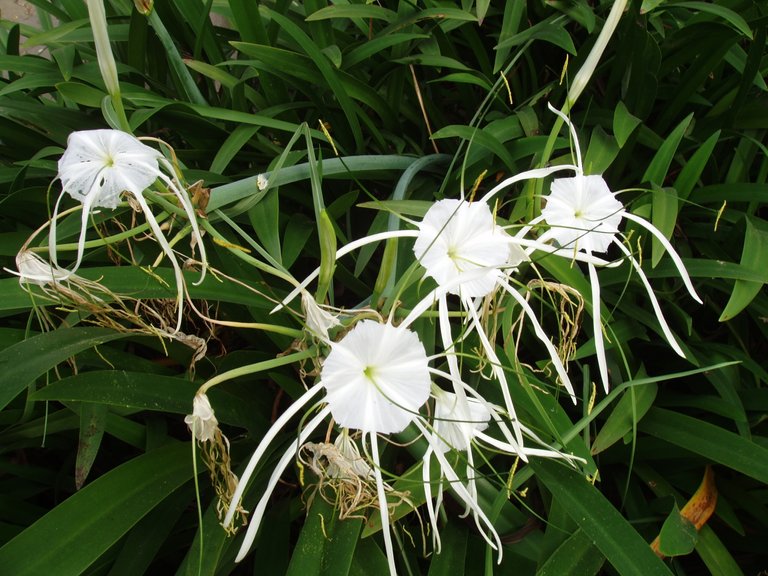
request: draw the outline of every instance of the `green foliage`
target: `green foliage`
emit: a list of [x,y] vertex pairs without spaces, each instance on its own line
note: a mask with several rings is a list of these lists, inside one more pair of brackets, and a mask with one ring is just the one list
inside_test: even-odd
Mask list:
[[[331,505],[317,497],[305,513],[299,474],[291,468],[274,497],[253,554],[235,565],[240,536],[226,537],[217,517],[217,496],[201,461],[195,473],[185,415],[200,384],[229,371],[251,367],[209,393],[220,424],[230,439],[233,471],[239,474],[272,421],[313,382],[312,352],[296,353],[303,333],[298,306],[270,315],[273,306],[322,261],[329,303],[348,308],[364,304],[389,314],[398,297],[425,293],[419,274],[409,267],[410,244],[396,241],[332,261],[335,245],[404,225],[397,215],[420,218],[433,200],[492,187],[495,180],[545,163],[569,162],[572,143],[545,104],[560,105],[608,16],[610,2],[421,2],[339,3],[230,0],[157,2],[147,17],[125,0],[105,3],[124,107],[135,134],[160,138],[173,148],[187,185],[203,180],[206,242],[213,271],[200,286],[191,272],[186,280],[194,305],[221,325],[188,315],[181,331],[201,340],[168,339],[128,319],[107,327],[95,312],[64,296],[22,289],[15,278],[0,279],[0,486],[0,566],[10,574],[233,574],[250,573],[387,574],[380,531],[363,536],[361,519],[339,520]],[[765,569],[762,546],[768,535],[768,374],[766,370],[768,214],[766,11],[759,2],[636,1],[627,10],[571,116],[583,141],[586,170],[601,173],[630,211],[652,221],[679,251],[705,304],[690,301],[660,243],[634,224],[624,229],[688,358],[668,351],[642,285],[628,264],[600,271],[612,393],[591,399],[596,371],[594,333],[585,321],[569,371],[580,399],[574,407],[541,369],[538,343],[527,327],[517,339],[517,308],[498,313],[499,332],[520,418],[542,438],[586,459],[581,472],[533,458],[526,464],[489,453],[478,490],[506,544],[499,568],[473,524],[449,513],[442,521],[442,554],[425,554],[431,536],[413,513],[397,520],[398,564],[402,573],[423,574],[753,574]],[[112,117],[83,2],[38,0],[39,25],[0,21],[0,256],[9,270],[26,239],[45,222],[57,195],[56,164],[71,131],[107,126]],[[174,294],[171,268],[144,234],[143,220],[125,206],[93,215],[87,257],[78,275],[104,285],[130,312],[139,298],[159,313]],[[706,465],[713,463],[719,496],[717,514],[696,534],[665,519],[693,493]],[[498,215],[515,228],[540,209],[542,190],[526,184],[499,196]],[[533,264],[546,281],[567,283],[589,297],[588,275],[575,263],[547,259]],[[670,532],[691,536],[674,561],[660,562],[647,543]],[[79,212],[59,222],[60,254],[70,258],[81,222]],[[166,200],[157,216],[182,246],[189,233],[179,221],[178,207]],[[278,458],[278,448],[257,471],[244,506],[252,507]],[[420,475],[419,463],[388,448],[383,455],[391,470]],[[552,295],[531,287],[531,302],[538,310],[557,305]],[[48,250],[44,229],[29,247],[41,254]],[[296,440],[288,429],[277,438],[283,448]],[[423,318],[421,330],[435,340],[435,326]]]

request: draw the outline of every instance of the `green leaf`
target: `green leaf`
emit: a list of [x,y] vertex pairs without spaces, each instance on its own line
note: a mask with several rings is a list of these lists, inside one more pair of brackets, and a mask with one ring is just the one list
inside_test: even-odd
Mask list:
[[60,82],[55,85],[56,89],[62,96],[78,104],[93,108],[99,108],[105,95],[103,91],[79,82]]
[[75,471],[75,485],[78,490],[83,486],[98,452],[105,429],[107,418],[107,406],[103,404],[83,403],[80,407],[80,423],[79,440]]
[[316,493],[292,556],[286,576],[343,576],[349,573],[363,522],[358,518],[340,520],[336,509]]
[[[33,400],[77,401],[87,403],[97,403],[116,407],[167,412],[175,414],[187,414],[191,412],[193,398],[200,385],[186,379],[138,372],[131,372],[112,370],[98,370],[84,372],[48,385],[32,395]],[[253,413],[251,404],[220,389],[210,390],[209,395],[215,408],[217,417],[220,421],[246,428],[260,426],[266,430],[268,422]]]
[[631,387],[626,391],[600,430],[591,448],[591,454],[598,454],[611,446],[616,442],[620,440],[636,426],[638,421],[645,415],[652,405],[658,390],[658,384],[650,383],[645,385]]
[[540,481],[551,491],[554,498],[559,500],[587,537],[600,551],[617,571],[623,576],[670,576],[671,572],[651,550],[648,544],[634,528],[599,491],[580,474],[567,466],[543,459],[532,459],[530,463]]
[[673,509],[663,524],[659,537],[659,551],[664,555],[670,557],[690,554],[696,546],[698,538],[698,533],[694,524],[683,516],[675,503]]
[[[740,264],[744,267],[755,270],[765,266],[766,259],[768,259],[768,222],[755,218],[747,217],[744,241]],[[719,319],[720,323],[730,320],[747,307],[760,292],[764,283],[745,280],[736,280],[730,297]]]
[[455,574],[464,573],[462,569],[465,565],[469,534],[467,528],[459,523],[455,522],[448,522],[441,530],[440,534],[442,547],[440,554],[433,554],[429,569],[428,576],[451,576]]
[[693,117],[693,113],[690,113],[664,140],[641,179],[641,182],[650,182],[662,187],[676,151]]
[[696,1],[681,1],[667,4],[667,7],[683,7],[688,8],[694,11],[712,14],[723,19],[735,29],[748,38],[753,40],[753,34],[748,24],[741,15],[727,7],[719,3]]
[[717,143],[721,132],[718,130],[713,134],[702,144],[701,144],[693,155],[683,168],[675,181],[673,186],[681,200],[687,199],[698,182],[702,174],[705,167],[708,162]]
[[112,470],[60,504],[0,549],[0,564],[4,571],[15,576],[38,576],[42,574],[74,575],[82,573],[142,518],[192,477],[191,457],[188,444],[175,442],[138,457]]
[[573,533],[562,545],[557,548],[537,572],[535,576],[592,576],[598,573],[605,561],[604,556],[581,528]]
[[641,121],[630,113],[623,101],[619,101],[616,106],[613,119],[613,132],[620,148],[623,148],[629,138]]
[[[673,234],[678,214],[678,200],[676,191],[672,188],[664,188],[658,187],[654,183],[652,193],[652,224],[669,240]],[[665,252],[664,247],[658,239],[654,236],[652,239],[652,253],[651,264],[653,268],[658,264]]]
[[357,18],[364,19],[383,20],[387,22],[392,22],[397,16],[396,12],[373,4],[338,4],[325,7],[315,12],[304,19],[308,22],[337,18],[342,19],[350,19]]
[[652,408],[640,423],[639,430],[675,445],[756,479],[764,483],[768,483],[768,449],[754,442],[745,439],[734,433],[704,421],[671,411],[659,408]]
[[0,352],[0,408],[3,408],[30,384],[43,374],[65,360],[86,349],[97,346],[116,339],[125,338],[130,334],[119,333],[103,328],[86,327],[88,328],[64,328],[34,336]]

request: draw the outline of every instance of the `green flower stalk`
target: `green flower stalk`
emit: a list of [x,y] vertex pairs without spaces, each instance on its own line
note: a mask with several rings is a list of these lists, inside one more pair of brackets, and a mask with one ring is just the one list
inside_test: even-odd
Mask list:
[[120,123],[120,128],[127,132],[131,132],[122,102],[115,60],[110,45],[105,9],[102,0],[87,0],[87,5],[100,72]]

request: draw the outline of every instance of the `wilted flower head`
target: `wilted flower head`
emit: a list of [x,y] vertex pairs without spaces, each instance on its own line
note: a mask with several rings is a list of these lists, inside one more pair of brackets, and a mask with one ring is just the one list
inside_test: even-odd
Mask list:
[[302,307],[304,311],[306,327],[314,336],[325,342],[329,342],[329,330],[342,324],[335,315],[323,309],[314,299],[308,291],[304,290],[302,293]]
[[332,348],[323,365],[320,380],[326,391],[326,400],[334,418],[341,426],[366,432],[388,434],[402,431],[414,418],[418,410],[429,397],[431,383],[426,352],[416,333],[406,329],[370,320],[362,320],[340,342],[332,344]]
[[70,273],[75,273],[82,260],[88,221],[95,208],[116,208],[124,191],[130,193],[139,205],[157,241],[173,266],[176,276],[178,304],[178,329],[182,316],[183,277],[176,257],[143,196],[144,192],[158,179],[175,195],[186,214],[192,227],[195,245],[199,246],[203,266],[200,282],[204,278],[206,267],[205,250],[197,223],[194,209],[188,196],[175,179],[166,174],[176,175],[173,166],[160,152],[148,146],[130,134],[116,130],[103,130],[76,131],[69,135],[67,148],[58,163],[59,177],[62,183],[62,193],[56,203],[49,238],[49,250],[53,264],[57,267],[56,232],[59,204],[66,193],[82,204],[82,219],[76,261]]
[[218,429],[218,421],[215,416],[213,409],[207,396],[205,393],[197,393],[193,400],[193,412],[185,417],[185,422],[189,427],[194,437],[200,442],[204,442],[213,440]]
[[51,284],[57,284],[65,280],[71,276],[70,272],[45,260],[42,257],[28,249],[23,249],[16,256],[16,264],[18,272],[8,271],[19,276],[19,282],[22,287],[26,284],[32,284],[45,287]]

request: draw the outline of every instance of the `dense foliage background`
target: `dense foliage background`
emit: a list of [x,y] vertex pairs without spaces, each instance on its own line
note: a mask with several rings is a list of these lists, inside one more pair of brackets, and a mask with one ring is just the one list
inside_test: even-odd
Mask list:
[[[570,467],[535,460],[510,474],[512,462],[498,458],[485,487],[506,542],[503,565],[497,567],[471,523],[447,514],[442,555],[423,555],[419,520],[413,513],[399,521],[402,574],[768,574],[768,466],[767,279],[768,121],[768,6],[757,0],[633,0],[570,116],[581,137],[587,173],[601,173],[626,204],[672,238],[705,302],[701,307],[688,298],[668,257],[645,235],[630,236],[688,358],[680,359],[664,343],[644,290],[627,265],[601,272],[613,390],[593,398],[594,340],[582,333],[570,372],[582,398],[577,406],[539,387],[514,392],[524,422],[594,459],[600,474],[590,482]],[[136,134],[158,136],[173,146],[187,181],[210,188],[208,250],[216,275],[189,289],[198,306],[219,319],[302,327],[292,313],[268,314],[290,286],[252,266],[254,258],[268,257],[300,279],[315,267],[320,256],[311,181],[318,178],[340,243],[388,227],[388,213],[372,200],[435,200],[494,180],[568,156],[569,142],[545,104],[563,105],[570,84],[596,40],[612,1],[565,0],[347,3],[162,0],[147,14],[126,0],[105,2],[128,121]],[[292,336],[209,324],[190,314],[182,329],[207,341],[207,355],[193,363],[194,347],[108,326],[87,310],[31,297],[10,274],[0,281],[0,545],[0,572],[11,574],[386,574],[379,535],[361,538],[362,521],[335,522],[330,506],[317,499],[307,517],[296,472],[291,471],[278,489],[255,550],[241,565],[233,562],[238,543],[219,528],[213,492],[203,466],[197,470],[204,516],[198,521],[190,436],[183,419],[201,382],[230,369],[267,361],[264,369],[224,384],[210,393],[238,472],[275,416],[303,391],[298,365],[267,362],[297,347]],[[41,27],[0,24],[0,228],[0,255],[7,269],[30,233],[45,223],[57,193],[56,164],[71,131],[106,126],[114,118],[96,60],[86,5],[79,0],[35,0]],[[158,249],[139,237],[105,248],[95,240],[79,273],[118,293],[141,299],[173,298],[170,267],[147,272]],[[371,248],[338,262],[329,298],[337,306],[356,306],[372,292],[383,250]],[[709,468],[717,488],[717,512],[697,531],[665,524],[693,495]],[[512,224],[538,214],[541,182],[508,191],[499,212]],[[638,537],[650,543],[664,526],[685,541],[661,564],[632,553]],[[96,216],[100,236],[115,235],[135,224],[129,207]],[[553,261],[540,267],[548,277],[583,289],[587,280],[579,267]],[[255,177],[280,165],[282,173],[265,194],[259,193]],[[248,493],[250,507],[270,472],[266,465]],[[77,217],[61,226],[60,237],[77,237]],[[541,352],[534,342],[518,351],[523,361]],[[46,46],[43,56],[19,55],[24,46]],[[413,464],[406,459],[388,466],[403,473]]]

